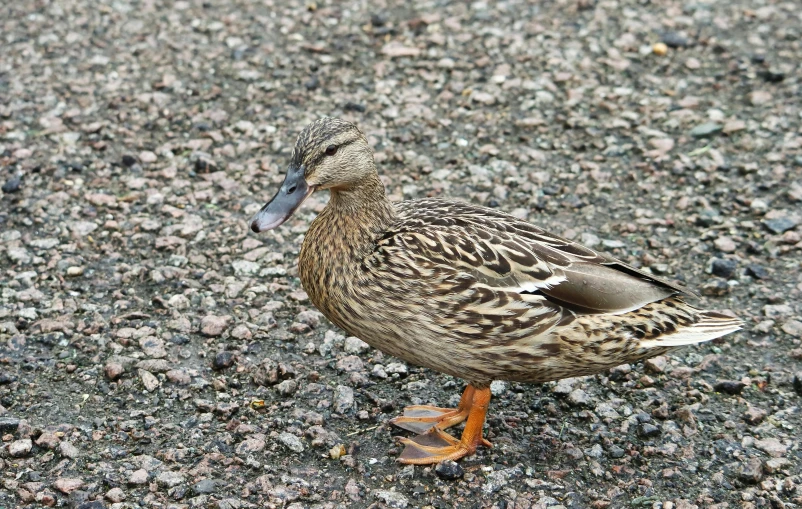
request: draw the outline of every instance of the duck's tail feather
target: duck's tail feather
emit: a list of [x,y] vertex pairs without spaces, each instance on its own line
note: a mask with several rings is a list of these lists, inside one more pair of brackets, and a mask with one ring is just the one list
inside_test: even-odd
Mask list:
[[681,328],[669,334],[662,335],[654,339],[642,341],[639,345],[644,348],[657,348],[676,347],[709,341],[741,329],[743,325],[743,320],[713,311],[700,311],[701,320],[689,326]]

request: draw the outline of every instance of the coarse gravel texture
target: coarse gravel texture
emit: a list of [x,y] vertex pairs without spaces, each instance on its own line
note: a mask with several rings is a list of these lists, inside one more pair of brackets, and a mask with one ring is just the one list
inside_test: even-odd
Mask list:
[[[304,2],[297,0],[41,0],[2,3],[0,21],[0,507],[157,508],[343,507],[802,508],[802,270],[802,12],[798,2],[593,0],[473,2]],[[299,129],[322,114],[355,120],[371,141],[388,191],[395,199],[445,195],[499,208],[700,290],[704,307],[731,311],[747,321],[744,332],[597,376],[539,385],[496,383],[485,435],[496,445],[461,462],[426,468],[399,465],[389,419],[410,403],[455,404],[464,382],[400,363],[336,329],[313,309],[297,278],[296,259],[303,232],[328,198],[320,192],[287,225],[258,237],[247,230],[247,219],[274,193]]]

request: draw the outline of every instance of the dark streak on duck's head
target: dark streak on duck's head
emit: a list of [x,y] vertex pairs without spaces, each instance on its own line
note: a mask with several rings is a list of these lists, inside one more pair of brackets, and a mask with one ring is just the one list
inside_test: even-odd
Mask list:
[[290,217],[314,190],[325,189],[345,190],[355,186],[370,176],[371,172],[376,173],[372,152],[365,137],[354,124],[336,118],[324,117],[308,125],[299,135],[295,145],[283,184],[276,194],[251,220],[251,229],[256,233],[278,227]]

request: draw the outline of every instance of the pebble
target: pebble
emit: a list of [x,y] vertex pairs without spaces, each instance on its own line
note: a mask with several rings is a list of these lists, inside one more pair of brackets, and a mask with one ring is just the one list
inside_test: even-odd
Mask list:
[[453,480],[462,478],[464,475],[464,469],[456,462],[452,460],[447,460],[437,464],[435,468],[435,472],[438,477],[445,480]]
[[370,346],[359,338],[352,336],[345,338],[343,349],[346,353],[353,354],[361,354],[367,352],[370,348]]
[[740,465],[737,471],[738,479],[746,483],[753,484],[759,483],[763,478],[763,462],[758,458],[749,458],[746,462]]
[[676,32],[669,31],[661,34],[661,42],[667,46],[673,48],[681,48],[689,46],[690,42],[688,38]]
[[83,487],[85,483],[82,479],[76,478],[59,478],[53,484],[54,488],[61,492],[65,494],[69,494]]
[[737,268],[737,261],[732,259],[728,259],[714,258],[710,265],[710,270],[712,274],[727,279],[731,279],[735,275]]
[[651,358],[644,361],[644,367],[650,372],[659,374],[664,372],[668,362],[666,356],[657,356],[652,358]]
[[638,432],[640,436],[648,438],[659,436],[661,432],[660,428],[656,425],[651,423],[646,422],[641,424],[638,428]]
[[799,371],[794,374],[793,381],[793,385],[794,389],[798,395],[802,396],[802,371]]
[[703,138],[710,137],[722,131],[723,127],[722,125],[714,122],[708,122],[699,125],[695,127],[690,131],[690,135],[695,138]]
[[21,179],[18,175],[9,179],[3,184],[2,189],[3,193],[9,194],[18,192],[21,187]]
[[590,399],[587,393],[581,389],[574,389],[569,393],[568,398],[569,403],[575,406],[583,405],[587,405],[589,403]]
[[207,336],[216,337],[221,336],[228,326],[231,317],[229,316],[205,315],[201,321],[201,333]]
[[231,337],[242,340],[247,340],[252,338],[252,333],[248,327],[244,324],[240,324],[236,326],[231,330]]
[[74,459],[78,457],[80,453],[78,449],[71,443],[67,441],[62,441],[59,445],[59,450],[62,456],[66,458]]
[[779,218],[765,219],[763,221],[764,226],[771,232],[775,234],[780,234],[797,226],[799,220],[789,217],[777,217]]
[[8,451],[10,456],[16,458],[25,457],[32,451],[33,443],[31,439],[22,439],[10,443],[8,447]]
[[756,448],[765,452],[773,457],[781,457],[785,455],[788,448],[780,442],[777,438],[771,437],[755,441],[755,446]]
[[152,392],[157,389],[160,385],[158,378],[150,372],[141,368],[139,371],[139,375],[142,381],[144,387],[148,392]]
[[787,334],[794,337],[802,338],[802,322],[794,319],[786,321],[781,327],[781,330]]
[[170,471],[166,471],[161,473],[156,477],[156,481],[159,485],[167,488],[171,488],[179,485],[185,482],[185,477],[182,473],[178,472]]
[[290,433],[286,432],[279,433],[278,439],[283,445],[293,452],[300,453],[304,451],[304,446],[300,438]]
[[198,495],[203,494],[210,494],[215,492],[217,488],[221,483],[220,481],[212,479],[204,479],[194,484],[192,487],[193,492]]
[[395,491],[387,490],[374,490],[374,496],[389,507],[395,509],[404,509],[409,506],[409,500],[403,495]]
[[746,273],[750,276],[760,280],[769,278],[769,274],[767,270],[763,267],[759,265],[755,264],[750,264],[746,266]]
[[726,380],[717,381],[714,385],[714,390],[723,393],[733,395],[740,395],[743,390],[746,386],[743,382],[737,381]]
[[20,419],[15,417],[7,416],[0,416],[0,434],[11,433],[15,433],[20,425]]
[[276,391],[281,395],[286,397],[295,394],[298,388],[297,382],[293,380],[285,380],[276,385]]
[[744,421],[751,425],[756,425],[761,423],[765,418],[769,414],[765,410],[753,407],[750,407],[744,412],[743,417]]
[[735,243],[731,237],[727,236],[721,236],[716,238],[714,242],[715,247],[720,251],[726,253],[730,253],[735,251],[737,247]]
[[66,275],[69,277],[75,277],[82,276],[84,273],[84,268],[80,266],[71,266],[67,268]]
[[235,360],[235,356],[233,352],[229,351],[223,351],[216,354],[213,360],[212,368],[216,370],[222,370],[226,369],[230,367],[234,364]]
[[334,412],[341,414],[346,414],[354,408],[355,402],[353,389],[347,386],[342,385],[338,385],[334,392]]
[[118,379],[125,371],[125,370],[122,364],[115,362],[110,362],[105,365],[104,370],[104,374],[109,380],[114,381]]
[[58,436],[54,433],[49,432],[45,432],[40,435],[36,441],[36,445],[40,447],[52,450],[59,446],[60,440]]
[[122,489],[118,487],[114,487],[109,490],[105,493],[105,498],[111,502],[116,503],[120,503],[124,501],[126,497],[125,493]]
[[135,485],[141,485],[147,483],[148,479],[148,474],[147,470],[143,469],[139,469],[131,473],[128,479],[128,483]]

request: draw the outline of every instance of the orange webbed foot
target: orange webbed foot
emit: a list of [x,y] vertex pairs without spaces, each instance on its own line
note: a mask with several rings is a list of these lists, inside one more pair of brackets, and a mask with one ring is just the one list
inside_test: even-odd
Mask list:
[[[470,384],[464,392],[457,410],[426,406],[418,406],[406,407],[404,415],[389,421],[395,425],[420,434],[413,438],[400,438],[405,447],[398,459],[401,463],[422,465],[435,464],[447,460],[456,460],[474,454],[479,445],[492,447],[489,441],[482,437],[482,429],[490,397],[490,388],[476,389]],[[458,439],[443,431],[444,428],[452,426],[467,420],[462,436]]]

